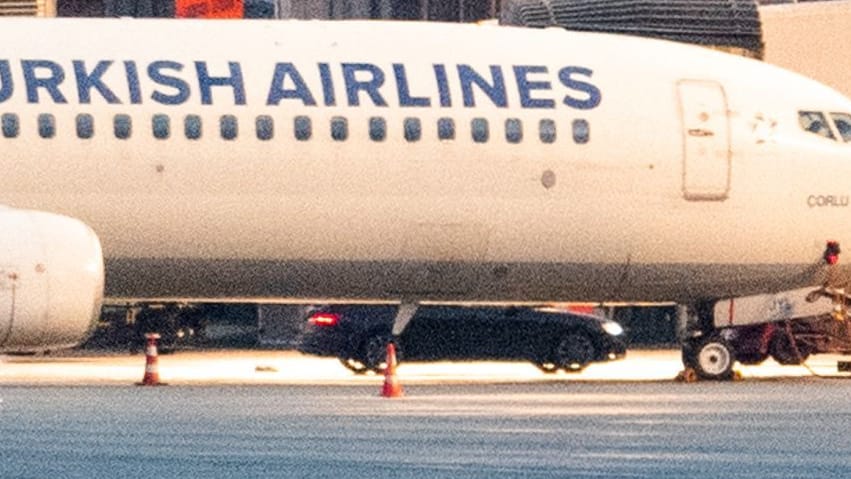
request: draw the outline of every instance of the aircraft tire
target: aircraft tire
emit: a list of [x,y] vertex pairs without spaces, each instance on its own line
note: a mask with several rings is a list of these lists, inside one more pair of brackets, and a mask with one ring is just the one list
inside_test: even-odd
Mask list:
[[735,359],[735,355],[733,350],[728,341],[718,334],[712,334],[712,335],[699,339],[690,347],[691,351],[688,352],[688,359],[686,356],[686,349],[683,350],[684,358],[684,364],[688,367],[694,368],[700,378],[714,380],[724,380],[732,378],[733,373],[732,369]]

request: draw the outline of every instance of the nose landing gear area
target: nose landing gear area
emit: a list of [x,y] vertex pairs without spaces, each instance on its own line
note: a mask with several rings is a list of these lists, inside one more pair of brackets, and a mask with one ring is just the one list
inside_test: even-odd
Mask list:
[[688,342],[682,346],[682,361],[685,369],[682,374],[684,381],[691,382],[697,379],[717,379],[724,380],[733,378],[734,353],[729,343],[719,334],[715,334],[693,342]]
[[[813,377],[828,378],[851,378],[851,361],[845,360],[843,356],[831,355],[822,355],[811,363],[808,363],[817,341],[822,341],[821,348],[827,348],[824,335],[794,333],[790,320],[783,323],[763,325],[761,329],[762,346],[749,346],[754,349],[741,351],[733,344],[740,345],[744,349],[749,344],[747,339],[736,338],[736,333],[742,332],[733,329],[721,330],[705,336],[685,341],[682,348],[682,361],[684,368],[677,376],[676,380],[689,383],[701,380],[741,380],[751,375],[746,376],[733,366],[739,364],[748,369],[749,373],[763,367],[764,361],[771,357],[781,369],[796,366],[803,369]],[[823,362],[830,357],[834,358],[835,369]],[[850,351],[844,347],[841,352],[846,355]],[[755,328],[741,329],[751,333]],[[827,338],[837,343],[837,337]]]

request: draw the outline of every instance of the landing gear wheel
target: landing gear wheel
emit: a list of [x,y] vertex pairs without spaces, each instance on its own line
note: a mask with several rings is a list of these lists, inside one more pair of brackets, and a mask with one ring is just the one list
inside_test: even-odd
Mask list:
[[734,353],[728,342],[721,335],[716,334],[697,340],[683,348],[683,362],[686,367],[693,368],[701,379],[720,380],[731,379],[734,360]]
[[568,372],[580,372],[595,358],[596,352],[594,344],[589,337],[584,334],[576,332],[572,332],[563,336],[556,346],[554,353],[555,363],[558,367],[563,369]]

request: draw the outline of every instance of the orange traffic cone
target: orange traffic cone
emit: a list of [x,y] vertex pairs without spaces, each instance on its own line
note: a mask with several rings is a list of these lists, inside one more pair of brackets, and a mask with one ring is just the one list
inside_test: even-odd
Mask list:
[[386,359],[387,365],[385,369],[385,379],[381,393],[381,396],[388,398],[404,397],[404,392],[396,376],[396,368],[397,364],[396,357],[396,352],[394,343],[392,341],[387,344],[387,354]]
[[142,382],[136,384],[142,386],[154,386],[163,385],[159,380],[158,364],[157,341],[160,337],[160,335],[156,333],[147,333],[145,336],[147,340],[146,353],[146,363],[145,370]]

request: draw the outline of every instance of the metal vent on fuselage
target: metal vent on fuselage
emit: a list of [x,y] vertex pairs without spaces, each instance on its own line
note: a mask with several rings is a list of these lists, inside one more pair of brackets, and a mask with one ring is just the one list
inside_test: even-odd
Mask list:
[[757,4],[754,0],[504,0],[500,20],[500,24],[541,28],[551,26],[558,26],[570,30],[625,34],[664,39],[713,47],[761,58],[763,49],[761,26]]

